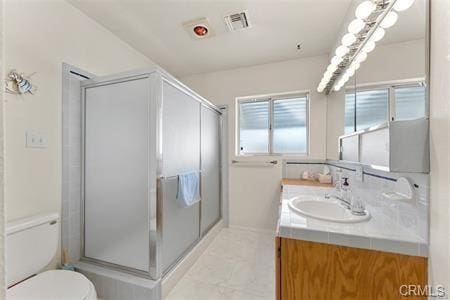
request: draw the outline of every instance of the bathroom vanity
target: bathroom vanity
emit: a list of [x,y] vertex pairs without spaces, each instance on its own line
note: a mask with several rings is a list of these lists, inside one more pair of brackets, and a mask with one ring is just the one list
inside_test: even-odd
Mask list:
[[[427,282],[427,246],[425,241],[407,229],[387,219],[377,207],[367,207],[371,215],[370,219],[359,223],[331,222],[303,216],[289,207],[289,200],[298,197],[326,201],[323,195],[334,191],[333,187],[310,183],[306,186],[302,180],[283,180],[277,234],[275,241],[276,261],[276,299],[288,300],[315,299],[404,299],[400,292],[401,285],[416,285],[425,286]],[[408,297],[408,299],[425,299],[425,297]]]

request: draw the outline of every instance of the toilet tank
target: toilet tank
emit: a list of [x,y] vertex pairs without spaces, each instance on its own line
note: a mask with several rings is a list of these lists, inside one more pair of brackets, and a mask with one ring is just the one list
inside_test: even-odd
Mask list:
[[58,248],[60,228],[59,214],[55,213],[47,213],[17,220],[7,223],[6,230],[6,270],[7,286],[10,286],[33,275],[38,273],[51,262]]

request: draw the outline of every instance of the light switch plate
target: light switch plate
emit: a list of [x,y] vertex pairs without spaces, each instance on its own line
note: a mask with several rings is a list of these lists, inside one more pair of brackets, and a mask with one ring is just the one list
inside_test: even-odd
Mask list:
[[355,169],[355,179],[360,182],[364,181],[363,180],[363,167],[361,166],[356,166]]
[[44,135],[34,131],[27,131],[26,134],[26,147],[29,148],[46,148],[47,146],[47,140]]

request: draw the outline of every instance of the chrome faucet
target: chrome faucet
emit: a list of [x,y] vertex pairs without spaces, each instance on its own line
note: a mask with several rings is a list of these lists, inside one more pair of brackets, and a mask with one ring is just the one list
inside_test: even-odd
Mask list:
[[353,203],[352,202],[354,201],[349,201],[341,197],[335,195],[331,195],[327,193],[325,193],[324,197],[326,198],[324,199],[329,199],[333,198],[339,201],[342,206],[347,209],[351,211],[352,214],[357,215],[366,215],[365,207],[364,206],[363,202],[359,199]]
[[329,199],[333,198],[341,202],[342,205],[346,208],[350,210],[351,210],[351,202],[341,197],[335,195],[331,195],[327,193],[325,195],[325,199]]

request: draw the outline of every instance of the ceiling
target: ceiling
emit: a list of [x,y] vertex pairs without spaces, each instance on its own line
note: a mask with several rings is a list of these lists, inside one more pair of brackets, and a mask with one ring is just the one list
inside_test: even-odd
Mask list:
[[[122,39],[176,76],[207,72],[324,54],[328,53],[334,41],[345,16],[351,0],[176,0],[69,0],[69,2]],[[201,40],[195,40],[190,37],[182,26],[183,22],[200,17],[207,17],[215,33],[213,37]],[[225,15],[238,12],[247,9],[252,27],[241,31],[228,32],[223,19]],[[302,43],[302,50],[297,50],[297,43]]]
[[[336,40],[352,2],[361,0],[67,0],[73,5],[164,68],[176,76],[181,76],[261,64],[329,53]],[[417,25],[417,14],[422,13],[416,4],[405,16],[401,16],[397,25],[390,29],[383,43],[421,38],[424,33],[420,33],[421,26]],[[182,23],[200,17],[207,17],[216,35],[206,39],[193,40],[183,28]],[[223,19],[225,15],[240,12],[244,9],[248,11],[251,28],[228,33]],[[301,50],[296,49],[300,42]]]
[[380,41],[380,44],[387,44],[407,41],[421,39],[425,38],[426,20],[426,0],[415,0],[414,4],[407,10],[402,12],[398,12],[399,17],[398,20],[394,26],[386,30],[386,34],[382,41]]

